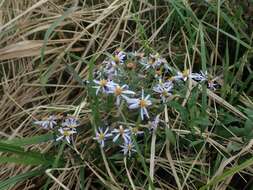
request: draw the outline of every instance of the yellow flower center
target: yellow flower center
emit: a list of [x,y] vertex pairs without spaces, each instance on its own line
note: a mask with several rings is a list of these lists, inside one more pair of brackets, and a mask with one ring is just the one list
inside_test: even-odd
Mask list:
[[63,132],[63,136],[70,136],[70,132],[68,130],[64,130]]
[[102,134],[99,134],[99,140],[104,140],[105,136],[104,133],[100,133]]
[[162,73],[162,71],[161,70],[157,70],[154,72],[158,75],[161,75]]
[[163,96],[168,96],[168,92],[164,90],[162,93]]
[[128,144],[128,150],[131,151],[132,147],[132,145],[130,144]]
[[151,66],[152,65],[155,63],[155,59],[154,58],[150,58],[148,62]]
[[100,86],[105,87],[107,84],[107,80],[103,79],[101,80],[100,81]]
[[119,132],[122,136],[124,133],[124,128],[122,127],[119,128]]
[[122,88],[118,86],[116,87],[114,92],[116,96],[117,96],[121,95],[123,90],[122,89]]
[[141,99],[139,103],[140,107],[143,108],[147,106],[147,104],[146,100],[142,99]]
[[168,78],[169,81],[173,81],[175,79],[174,76],[172,76]]
[[183,77],[188,77],[189,73],[189,69],[187,69],[182,72]]
[[139,128],[136,127],[132,128],[132,132],[133,134],[137,134],[139,130],[137,129]]
[[115,62],[115,63],[119,63],[120,61],[120,59],[118,55],[115,55],[113,58]]

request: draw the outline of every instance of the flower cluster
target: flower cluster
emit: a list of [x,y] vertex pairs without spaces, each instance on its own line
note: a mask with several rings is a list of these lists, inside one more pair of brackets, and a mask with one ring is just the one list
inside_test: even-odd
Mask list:
[[105,146],[105,141],[110,139],[111,138],[114,143],[120,141],[118,142],[123,142],[123,145],[120,145],[124,154],[125,155],[131,156],[132,152],[136,152],[136,150],[132,140],[132,135],[138,136],[139,135],[143,134],[143,131],[139,131],[139,130],[135,128],[131,128],[131,130],[126,128],[126,129],[121,125],[118,126],[120,127],[112,129],[111,131],[108,127],[104,130],[101,128],[100,127],[97,131],[96,129],[96,136],[92,139],[97,140],[98,144],[99,143],[102,148]]
[[[215,90],[218,86],[214,79],[206,72],[201,71],[197,73],[192,72],[188,69],[180,71],[170,66],[168,62],[162,57],[158,53],[145,55],[145,53],[131,52],[125,52],[118,48],[113,54],[108,56],[102,63],[94,75],[94,80],[89,82],[96,91],[96,96],[100,97],[109,96],[113,96],[115,100],[115,104],[117,108],[123,107],[127,107],[129,111],[128,115],[131,115],[138,110],[141,122],[149,125],[151,131],[156,131],[160,121],[160,113],[156,110],[157,104],[165,104],[172,99],[176,92],[181,89],[188,80],[193,80],[199,83],[206,84],[210,90]],[[117,128],[112,128],[108,127],[105,129],[99,128],[95,131],[96,135],[94,138],[103,148],[105,145],[105,141],[111,139],[114,144],[120,139],[122,144],[120,146],[125,155],[131,155],[131,152],[135,152],[133,142],[131,137],[134,135],[138,135],[143,134],[143,131],[139,131],[134,128],[120,126]],[[149,119],[154,118],[152,121]],[[127,120],[129,118],[123,118]]]
[[74,117],[70,116],[63,117],[65,116],[59,116],[51,115],[48,117],[46,117],[39,121],[35,121],[34,124],[43,127],[44,129],[48,129],[52,130],[57,133],[57,136],[56,141],[58,141],[64,139],[69,143],[71,143],[71,140],[73,140],[73,134],[77,133],[76,128],[80,125],[78,120]]

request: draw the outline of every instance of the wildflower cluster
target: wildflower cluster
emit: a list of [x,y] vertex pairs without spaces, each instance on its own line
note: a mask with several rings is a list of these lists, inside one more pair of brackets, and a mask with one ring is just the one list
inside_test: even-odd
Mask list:
[[98,141],[98,142],[102,148],[105,146],[105,141],[111,138],[112,136],[112,140],[114,143],[118,141],[123,141],[123,145],[119,146],[121,147],[124,154],[124,155],[128,155],[131,156],[132,152],[136,152],[131,136],[134,135],[138,135],[144,133],[140,131],[133,132],[136,130],[124,129],[124,128],[121,124],[118,129],[117,127],[109,132],[110,129],[107,127],[103,132],[102,128],[100,128],[96,131],[96,135],[93,139]]
[[57,135],[56,141],[62,140],[66,140],[70,144],[73,139],[73,134],[77,133],[77,132],[76,128],[80,125],[78,120],[74,117],[70,116],[66,116],[66,117],[61,115],[57,116],[53,115],[49,115],[51,116],[46,117],[39,121],[35,121],[34,124],[40,126],[45,129],[48,129],[53,131],[58,134]]
[[[170,66],[166,60],[158,54],[149,54],[145,56],[145,53],[131,52],[125,52],[119,49],[112,54],[108,56],[103,62],[94,75],[94,80],[89,82],[96,91],[96,96],[101,100],[106,96],[113,96],[115,100],[115,109],[126,108],[131,112],[126,113],[127,116],[123,119],[133,118],[139,112],[140,119],[143,124],[149,125],[151,131],[155,131],[159,125],[160,117],[160,111],[156,108],[160,105],[166,104],[175,94],[177,90],[181,88],[187,80],[194,80],[199,83],[206,84],[209,89],[216,90],[217,85],[215,81],[209,76],[207,72],[192,73],[188,68],[183,71],[179,71]],[[115,143],[120,137],[123,144],[120,146],[125,155],[131,155],[131,152],[135,151],[131,136],[143,134],[143,131],[134,132],[133,128],[129,128],[120,125],[116,128],[108,127],[106,129],[100,128],[96,131],[96,135],[94,138],[103,148],[105,145],[105,141],[110,139]]]

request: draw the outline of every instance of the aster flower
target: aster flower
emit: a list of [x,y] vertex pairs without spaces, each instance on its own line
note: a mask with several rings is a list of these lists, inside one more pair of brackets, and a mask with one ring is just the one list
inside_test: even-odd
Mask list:
[[142,88],[142,94],[141,98],[125,98],[127,102],[129,105],[129,109],[135,109],[140,108],[141,118],[143,121],[144,119],[145,114],[148,119],[149,117],[149,115],[147,109],[148,106],[152,105],[152,102],[149,100],[150,96],[151,95],[146,95],[148,96],[144,97],[144,91]]
[[59,128],[58,130],[61,135],[62,136],[60,136],[55,140],[58,141],[64,138],[65,138],[65,140],[69,143],[70,143],[70,139],[71,135],[72,135],[77,132],[74,130],[72,130],[68,128]]
[[93,80],[94,83],[98,85],[96,86],[94,86],[92,87],[97,89],[96,92],[96,96],[100,90],[104,93],[108,93],[109,88],[115,86],[113,85],[117,85],[112,81],[103,79],[99,80]]
[[111,65],[107,65],[104,69],[105,70],[103,70],[106,75],[107,75],[108,79],[112,80],[114,77],[118,75],[118,69],[115,67]]
[[115,95],[116,97],[116,104],[117,106],[120,105],[120,101],[122,97],[124,97],[126,95],[133,95],[136,93],[133,91],[128,90],[128,85],[124,84],[126,85],[119,86],[118,84],[113,86],[109,89],[108,93],[111,93]]
[[44,120],[39,121],[35,121],[34,124],[39,125],[44,128],[52,128],[57,125],[57,121],[56,123],[57,117],[53,115],[52,115],[48,117],[43,119]]
[[93,139],[98,141],[98,142],[101,146],[102,147],[106,146],[105,145],[105,140],[113,135],[110,133],[108,133],[109,129],[108,126],[104,132],[100,127],[97,132],[97,129],[96,132],[96,137],[93,138]]
[[158,68],[161,64],[166,63],[166,61],[163,57],[162,59],[159,54],[154,54],[156,55],[151,54],[148,58],[146,57],[142,58],[140,62],[144,67],[145,65],[145,70],[149,69],[150,68],[154,68],[152,69]]
[[155,131],[157,128],[160,121],[159,117],[161,116],[159,115],[158,114],[150,124],[150,129],[151,131]]
[[190,72],[189,69],[185,69],[183,72],[179,71],[178,71],[176,76],[171,77],[172,80],[181,80],[185,81],[189,78],[191,78]]
[[130,52],[129,54],[131,57],[139,59],[139,58],[143,58],[145,55],[145,53],[141,52],[133,51],[135,52]]
[[208,81],[207,85],[208,83],[208,88],[215,91],[216,90],[218,90],[215,88],[219,86],[217,85],[219,84],[215,83],[215,80],[208,80]]
[[191,75],[192,77],[191,78],[197,81],[203,82],[201,81],[207,81],[208,79],[208,75],[206,71],[205,73],[202,71],[199,72],[201,73],[192,73]]
[[79,123],[77,119],[72,117],[70,117],[66,119],[65,120],[62,124],[63,127],[73,129],[71,130],[76,130],[76,127],[79,126]]
[[207,72],[204,73],[203,71],[200,71],[200,73],[192,73],[192,77],[193,79],[201,82],[203,81],[207,81],[208,88],[212,90],[216,90],[216,88],[218,85],[219,84],[215,83],[215,79],[211,79]]
[[131,134],[136,136],[144,134],[144,132],[139,130],[138,127],[130,127]]
[[123,64],[125,62],[126,56],[124,52],[121,50],[119,49],[115,51],[113,56],[112,59],[111,64],[114,65]]
[[190,73],[190,70],[188,69],[186,69],[182,72],[178,71],[176,76],[173,76],[169,79],[172,80],[181,80],[186,81],[188,79],[193,79],[199,81],[204,81],[208,79],[208,77],[207,73],[205,73],[202,71],[199,72],[201,73]]
[[121,145],[120,147],[122,148],[121,152],[122,151],[126,157],[127,154],[130,158],[132,153],[133,152],[137,152],[134,148],[134,144],[130,141],[132,140],[127,140],[129,141],[124,142],[123,146]]
[[116,76],[118,75],[119,71],[119,70],[116,64],[110,59],[108,60],[104,60],[102,63],[103,67],[102,68],[102,72],[106,75],[109,80],[111,80]]
[[160,81],[158,81],[160,82],[153,87],[153,91],[155,91],[155,92],[160,94],[160,96],[164,103],[165,103],[168,96],[172,95],[171,92],[173,88],[173,83],[171,81],[167,82],[164,82],[164,83]]
[[130,138],[130,130],[128,129],[124,129],[122,125],[121,126],[120,124],[119,129],[114,129],[112,132],[115,136],[114,135],[113,142],[116,142],[119,137],[122,137],[124,141],[128,141]]

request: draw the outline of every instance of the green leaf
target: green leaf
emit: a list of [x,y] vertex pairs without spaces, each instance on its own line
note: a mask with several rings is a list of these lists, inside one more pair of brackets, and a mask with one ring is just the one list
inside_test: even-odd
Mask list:
[[26,145],[39,144],[41,143],[50,141],[54,139],[54,135],[52,134],[43,134],[45,135],[40,135],[31,137],[21,138],[17,138],[10,140],[0,141],[0,143],[4,143],[14,145],[24,146]]
[[[63,142],[60,146],[58,153],[56,157],[53,161],[52,166],[52,168],[55,168],[59,166],[60,164],[61,166],[61,157],[63,153],[66,143],[67,142]],[[52,180],[51,178],[48,178],[43,188],[44,190],[48,190],[48,187],[50,183]],[[54,173],[53,171],[52,174]]]
[[27,165],[44,165],[46,166],[51,164],[51,162],[47,160],[43,159],[38,159],[35,157],[30,157],[26,155],[19,155],[17,156],[0,156],[0,164],[11,163]]
[[[50,36],[53,32],[56,27],[60,25],[60,24],[69,14],[73,12],[73,8],[70,8],[61,16],[54,22],[52,24],[48,29],[45,34],[44,39],[43,45],[41,49],[41,63],[42,65],[44,61],[45,51],[46,45],[50,37]],[[46,84],[48,80],[52,74],[55,68],[57,62],[61,60],[57,59],[56,62],[56,63],[51,64],[48,68],[41,76],[40,80],[42,84]]]
[[41,53],[41,62],[43,65],[44,57],[44,56],[46,45],[48,41],[50,36],[53,32],[56,27],[59,26],[62,21],[64,21],[64,20],[73,10],[73,8],[68,9],[62,16],[61,16],[54,22],[52,24],[48,29],[45,34],[44,39],[43,48],[42,46]]
[[[10,156],[10,162],[13,161],[13,162],[18,164],[20,163],[25,164],[29,164],[27,163],[31,162],[31,165],[38,165],[40,164],[48,166],[49,165],[53,164],[53,159],[51,156],[37,152],[33,151],[26,151],[22,148],[18,146],[13,145],[0,142],[0,152],[10,153],[15,155],[17,157],[13,157],[13,155]],[[8,157],[3,157],[4,161],[6,161],[6,158]],[[15,158],[19,158],[20,160],[15,159]],[[1,159],[1,155],[0,157]]]
[[230,177],[239,172],[252,165],[253,163],[253,158],[252,158],[250,159],[249,159],[241,164],[236,166],[234,166],[231,168],[227,170],[221,175],[217,176],[214,178],[207,184],[201,187],[200,190],[202,190],[209,189],[207,188],[218,183],[225,180],[226,178]]
[[14,185],[19,182],[24,181],[30,178],[35,176],[39,176],[44,174],[45,169],[37,169],[37,170],[25,172],[24,174],[20,174],[13,177],[11,177],[8,179],[1,181],[0,182],[0,190],[6,189],[12,185]]

